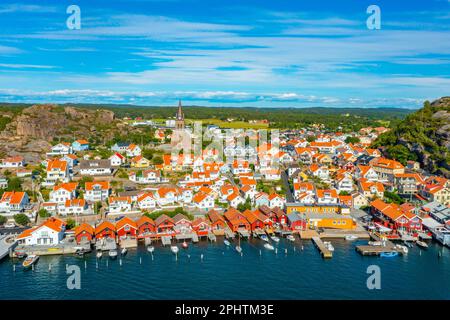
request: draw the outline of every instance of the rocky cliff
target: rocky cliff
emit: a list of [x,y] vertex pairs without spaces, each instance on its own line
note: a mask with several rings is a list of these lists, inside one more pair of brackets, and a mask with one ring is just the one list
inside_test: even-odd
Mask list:
[[418,160],[424,168],[430,172],[436,174],[441,174],[450,179],[450,97],[444,97],[431,103],[425,102],[423,108],[409,115],[391,131],[381,135],[374,144],[375,147],[381,147],[387,155],[402,162],[409,160]]
[[44,153],[48,151],[52,144],[56,141],[79,139],[87,139],[94,135],[99,135],[101,130],[102,136],[107,136],[111,135],[113,130],[109,132],[108,128],[114,129],[116,124],[114,120],[114,112],[107,110],[96,110],[80,109],[72,107],[63,107],[55,105],[34,105],[34,106],[24,109],[9,122],[0,134],[0,151],[1,157],[19,154],[23,155],[27,161],[33,162],[39,160]]

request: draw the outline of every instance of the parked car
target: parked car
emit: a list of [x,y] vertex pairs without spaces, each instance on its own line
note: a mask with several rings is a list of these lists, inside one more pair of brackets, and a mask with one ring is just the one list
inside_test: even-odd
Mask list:
[[9,228],[9,229],[17,227],[15,223],[11,222],[9,222],[4,225],[5,228]]

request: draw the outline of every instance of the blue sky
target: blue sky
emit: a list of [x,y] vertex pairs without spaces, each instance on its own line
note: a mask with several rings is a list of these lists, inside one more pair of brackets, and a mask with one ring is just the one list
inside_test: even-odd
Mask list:
[[[340,107],[393,107],[418,108],[426,98],[431,100],[450,93],[450,0],[370,0],[319,0],[315,1],[287,0],[130,0],[16,1],[1,0],[0,5],[0,102],[74,102],[125,103],[147,105],[175,105],[179,98],[186,104],[214,106],[247,106],[300,107],[317,106]],[[81,30],[69,30],[66,26],[66,8],[73,3],[81,8]],[[367,6],[377,4],[381,10],[381,30],[369,30],[366,26]]]

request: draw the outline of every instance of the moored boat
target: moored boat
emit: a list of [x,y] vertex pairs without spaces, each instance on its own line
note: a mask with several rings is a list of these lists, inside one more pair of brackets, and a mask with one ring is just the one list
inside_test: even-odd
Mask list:
[[266,249],[270,250],[274,250],[274,246],[269,243],[265,243],[264,246]]
[[20,259],[26,257],[26,253],[24,249],[16,249],[14,252],[15,256]]
[[334,246],[330,243],[332,242],[326,241],[323,242],[325,246],[328,250],[332,252],[334,251]]
[[101,259],[103,254],[102,251],[97,251],[96,253],[96,257],[97,259]]
[[179,248],[176,246],[171,246],[170,248],[173,253],[176,254],[179,252]]
[[189,245],[188,244],[185,240],[182,244],[182,248],[187,249]]
[[235,248],[238,253],[242,253],[242,249],[238,244]]
[[153,253],[155,248],[152,246],[148,246],[147,249],[148,252]]
[[280,238],[276,236],[271,236],[271,240],[277,243],[280,241]]
[[395,247],[400,250],[405,254],[408,254],[409,250],[407,246],[403,245],[401,245],[397,244]]
[[350,241],[352,241],[358,239],[358,237],[354,235],[347,235],[346,237],[345,235],[345,240]]
[[37,255],[28,255],[26,259],[24,260],[22,264],[25,269],[30,268],[39,260],[39,256]]
[[295,241],[295,237],[292,235],[287,235],[286,239],[287,237],[287,240],[294,242]]
[[388,258],[398,256],[398,252],[382,252],[381,254],[380,252],[380,257],[383,257]]
[[122,248],[121,253],[122,256],[125,256],[126,255],[128,251],[127,248]]
[[411,242],[405,241],[404,240],[404,245],[409,248],[412,248],[413,246]]
[[416,243],[419,247],[424,248],[428,248],[428,244],[426,242],[418,240],[417,242],[416,240]]
[[269,240],[269,237],[268,239],[267,235],[264,234],[260,236],[261,240],[265,241],[266,242],[270,241]]
[[232,244],[227,240],[225,238],[224,243],[226,246],[230,246]]
[[113,249],[108,252],[110,253],[108,253],[110,258],[112,259],[116,259],[118,254],[117,250],[115,249]]

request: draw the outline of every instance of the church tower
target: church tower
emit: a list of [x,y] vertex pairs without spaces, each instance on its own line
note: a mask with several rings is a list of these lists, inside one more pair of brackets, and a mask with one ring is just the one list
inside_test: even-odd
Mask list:
[[178,110],[176,116],[176,121],[175,126],[177,130],[183,130],[185,127],[184,115],[182,109],[181,100],[179,100]]

